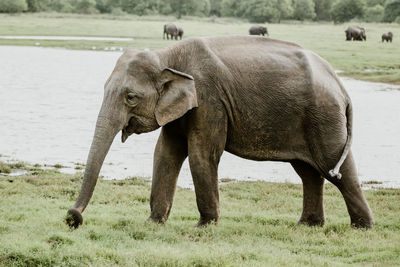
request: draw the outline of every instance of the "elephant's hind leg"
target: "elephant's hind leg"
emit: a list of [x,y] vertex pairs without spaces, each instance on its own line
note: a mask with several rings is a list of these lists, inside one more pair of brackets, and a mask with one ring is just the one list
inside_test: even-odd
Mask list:
[[299,176],[301,177],[303,185],[303,211],[300,219],[298,224],[305,224],[311,226],[317,225],[322,226],[325,221],[324,217],[323,202],[323,192],[324,180],[318,171],[308,164],[302,161],[292,161],[291,164]]
[[351,223],[354,227],[361,228],[372,228],[374,225],[374,219],[370,208],[365,198],[360,185],[358,178],[357,173],[352,154],[350,151],[347,157],[340,169],[342,175],[341,179],[326,177],[329,181],[336,185],[342,194],[345,200],[348,211],[351,219]]

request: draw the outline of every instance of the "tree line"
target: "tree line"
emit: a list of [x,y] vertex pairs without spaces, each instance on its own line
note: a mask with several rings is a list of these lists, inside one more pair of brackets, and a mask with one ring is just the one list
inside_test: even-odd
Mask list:
[[368,22],[400,22],[400,0],[0,0],[0,12],[6,13],[29,12],[42,12],[51,11],[67,13],[82,13],[86,14],[105,13],[110,13],[114,15],[132,14],[139,15],[175,15],[178,19],[185,15],[194,16],[219,16],[244,18],[256,23],[273,22],[279,22],[283,20],[297,20],[332,21],[340,23],[356,19]]

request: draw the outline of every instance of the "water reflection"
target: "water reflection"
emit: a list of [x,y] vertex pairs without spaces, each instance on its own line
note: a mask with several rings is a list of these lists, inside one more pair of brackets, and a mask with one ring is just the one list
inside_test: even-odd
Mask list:
[[[0,54],[0,153],[15,159],[36,163],[59,164],[73,167],[75,162],[85,163],[94,130],[97,113],[101,104],[103,93],[103,86],[121,53],[115,52],[74,51],[68,50],[31,47],[13,47],[1,46]],[[370,83],[347,79],[342,79],[352,99],[355,114],[353,151],[359,172],[361,181],[375,180],[383,182],[385,186],[393,186],[400,187],[400,147],[399,142],[400,126],[398,117],[400,113],[400,94],[399,87],[382,84]],[[120,141],[120,134],[116,137],[101,172],[106,178],[123,178],[129,176],[151,177],[153,153],[159,131],[151,133],[131,136],[123,145]],[[285,181],[299,183],[300,180],[289,164],[273,162],[257,162],[242,159],[225,152],[222,157],[219,169],[219,178],[226,177],[251,180],[256,179],[279,182]],[[185,161],[178,181],[179,185],[187,187],[192,185],[188,164]]]

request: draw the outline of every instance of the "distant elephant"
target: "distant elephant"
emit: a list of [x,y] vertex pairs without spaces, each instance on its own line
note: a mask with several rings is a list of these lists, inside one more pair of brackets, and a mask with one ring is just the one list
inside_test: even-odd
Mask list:
[[340,80],[331,66],[319,56],[293,43],[255,36],[223,36],[203,38],[189,38],[169,47],[153,51],[127,50],[120,58],[105,85],[103,102],[99,113],[80,192],[75,205],[67,212],[66,223],[72,227],[78,227],[83,221],[81,213],[85,210],[92,196],[103,162],[116,135],[122,131],[121,139],[123,143],[132,134],[146,133],[162,127],[155,150],[150,204],[151,208],[150,220],[159,223],[165,223],[170,215],[177,180],[183,161],[188,157],[195,189],[197,205],[200,213],[198,227],[218,220],[220,212],[218,182],[218,164],[224,150],[244,158],[260,161],[268,160],[289,162],[303,181],[303,211],[299,223],[310,225],[324,225],[323,195],[324,177],[337,187],[345,199],[352,226],[369,228],[374,225],[373,216],[359,184],[356,168],[351,151],[353,114],[351,101]]
[[366,37],[365,28],[364,28],[357,26],[349,26],[345,32],[346,36],[346,41],[354,40],[361,41],[363,40],[366,41]]
[[178,27],[178,35],[180,39],[181,41],[184,33],[184,32],[182,28],[180,27]]
[[388,41],[392,42],[393,37],[393,33],[391,32],[387,32],[389,33],[384,33],[382,36],[382,42],[387,41],[385,42],[390,42]]
[[268,37],[269,36],[268,31],[266,27],[262,26],[254,25],[256,26],[252,26],[249,30],[249,34],[252,35],[263,35],[263,37],[266,33]]
[[178,27],[175,24],[171,23],[167,23],[169,24],[165,24],[164,27],[163,39],[165,39],[165,35],[167,36],[167,40],[169,39],[169,35],[170,35],[172,40],[174,37],[176,41],[177,40],[179,33]]

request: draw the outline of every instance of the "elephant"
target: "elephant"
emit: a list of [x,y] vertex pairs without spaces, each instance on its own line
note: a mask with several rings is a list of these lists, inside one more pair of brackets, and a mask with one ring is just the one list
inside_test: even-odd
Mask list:
[[262,26],[254,25],[256,26],[252,26],[249,30],[249,34],[252,35],[260,35],[264,36],[266,33],[268,37],[269,36],[268,31],[266,27]]
[[389,33],[384,33],[382,36],[382,42],[387,41],[385,42],[390,42],[388,41],[392,42],[393,37],[393,33],[391,32],[387,32]]
[[200,217],[197,226],[201,226],[218,221],[220,214],[218,180],[218,166],[221,155],[225,151],[246,159],[261,161],[281,161],[290,163],[303,182],[303,211],[298,223],[309,225],[323,225],[325,221],[323,205],[323,191],[325,178],[338,188],[344,198],[352,226],[360,228],[371,228],[375,224],[372,212],[362,192],[351,150],[353,113],[351,101],[343,85],[331,66],[322,58],[296,44],[257,36],[220,36],[216,37],[188,38],[171,46],[154,51],[129,49],[122,54],[104,87],[104,97],[98,116],[79,195],[73,207],[68,210],[65,221],[71,228],[78,227],[83,221],[82,213],[91,199],[103,162],[116,135],[121,132],[121,141],[125,142],[130,135],[151,132],[161,127],[154,154],[149,221],[162,224],[166,223],[172,207],[178,175],[184,160],[188,158]]
[[169,24],[165,24],[164,27],[163,39],[165,39],[165,34],[167,38],[167,41],[169,38],[169,34],[171,37],[171,41],[174,37],[176,41],[177,40],[179,33],[178,27],[175,24],[171,23],[167,23]]
[[180,27],[178,27],[178,35],[180,39],[181,41],[184,33],[184,32],[182,28]]
[[364,28],[357,26],[349,26],[345,32],[346,36],[346,41],[350,41],[351,40],[356,41],[354,40],[361,41],[366,41],[366,37],[365,28]]

